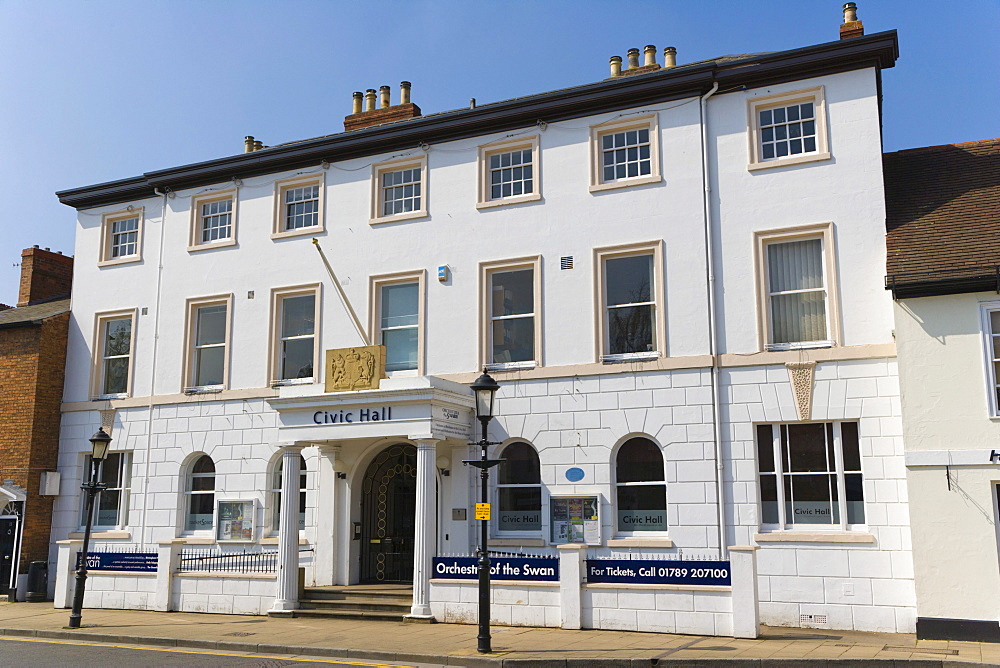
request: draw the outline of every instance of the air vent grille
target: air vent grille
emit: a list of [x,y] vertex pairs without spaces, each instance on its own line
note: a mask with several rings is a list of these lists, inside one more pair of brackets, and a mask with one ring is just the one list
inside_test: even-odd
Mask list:
[[561,270],[569,270],[573,269],[574,265],[574,256],[564,256],[560,258],[560,266]]

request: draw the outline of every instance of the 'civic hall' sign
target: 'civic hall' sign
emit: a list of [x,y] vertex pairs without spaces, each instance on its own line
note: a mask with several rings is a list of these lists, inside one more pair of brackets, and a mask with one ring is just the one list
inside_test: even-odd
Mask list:
[[[558,559],[553,557],[491,557],[490,579],[524,581],[559,581]],[[477,580],[479,570],[477,557],[435,557],[433,561],[433,578]]]
[[730,561],[640,560],[608,560],[586,560],[587,583],[638,584],[709,585],[731,585]]

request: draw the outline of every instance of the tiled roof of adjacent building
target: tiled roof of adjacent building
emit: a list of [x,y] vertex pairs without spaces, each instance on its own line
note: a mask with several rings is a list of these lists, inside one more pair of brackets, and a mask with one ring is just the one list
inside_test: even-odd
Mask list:
[[887,265],[886,287],[894,290],[896,297],[911,297],[997,289],[1000,263],[1000,138],[963,143],[920,148],[885,154],[883,159],[886,197]]
[[31,325],[54,316],[69,312],[71,299],[60,299],[17,308],[11,308],[0,311],[0,328]]

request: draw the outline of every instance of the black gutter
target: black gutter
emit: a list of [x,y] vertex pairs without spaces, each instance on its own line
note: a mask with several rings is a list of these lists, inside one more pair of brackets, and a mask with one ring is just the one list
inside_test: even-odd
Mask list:
[[994,292],[1000,295],[1000,267],[996,267],[989,271],[978,272],[974,275],[937,278],[926,277],[922,280],[907,280],[901,277],[890,275],[886,277],[885,289],[891,291],[895,300],[901,299],[986,292]]
[[751,88],[804,78],[871,67],[878,69],[892,67],[898,55],[897,33],[892,31],[727,62],[710,61],[629,77],[617,78],[466,109],[456,110],[274,147],[194,164],[150,172],[138,177],[57,192],[60,202],[80,209],[153,197],[157,188],[177,190],[316,165],[323,161],[333,162],[442,142],[532,126],[539,121],[554,122],[705,94],[717,80],[722,88]]

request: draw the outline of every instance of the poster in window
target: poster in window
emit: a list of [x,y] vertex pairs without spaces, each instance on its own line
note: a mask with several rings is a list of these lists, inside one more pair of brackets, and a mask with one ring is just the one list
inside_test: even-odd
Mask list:
[[254,533],[255,503],[251,500],[239,500],[235,501],[218,501],[218,516],[219,520],[217,534],[217,540],[223,541],[253,541]]
[[565,497],[550,497],[550,511],[551,543],[556,544],[574,543],[579,544],[600,544],[601,537],[599,511],[600,505],[598,496],[563,496]]

